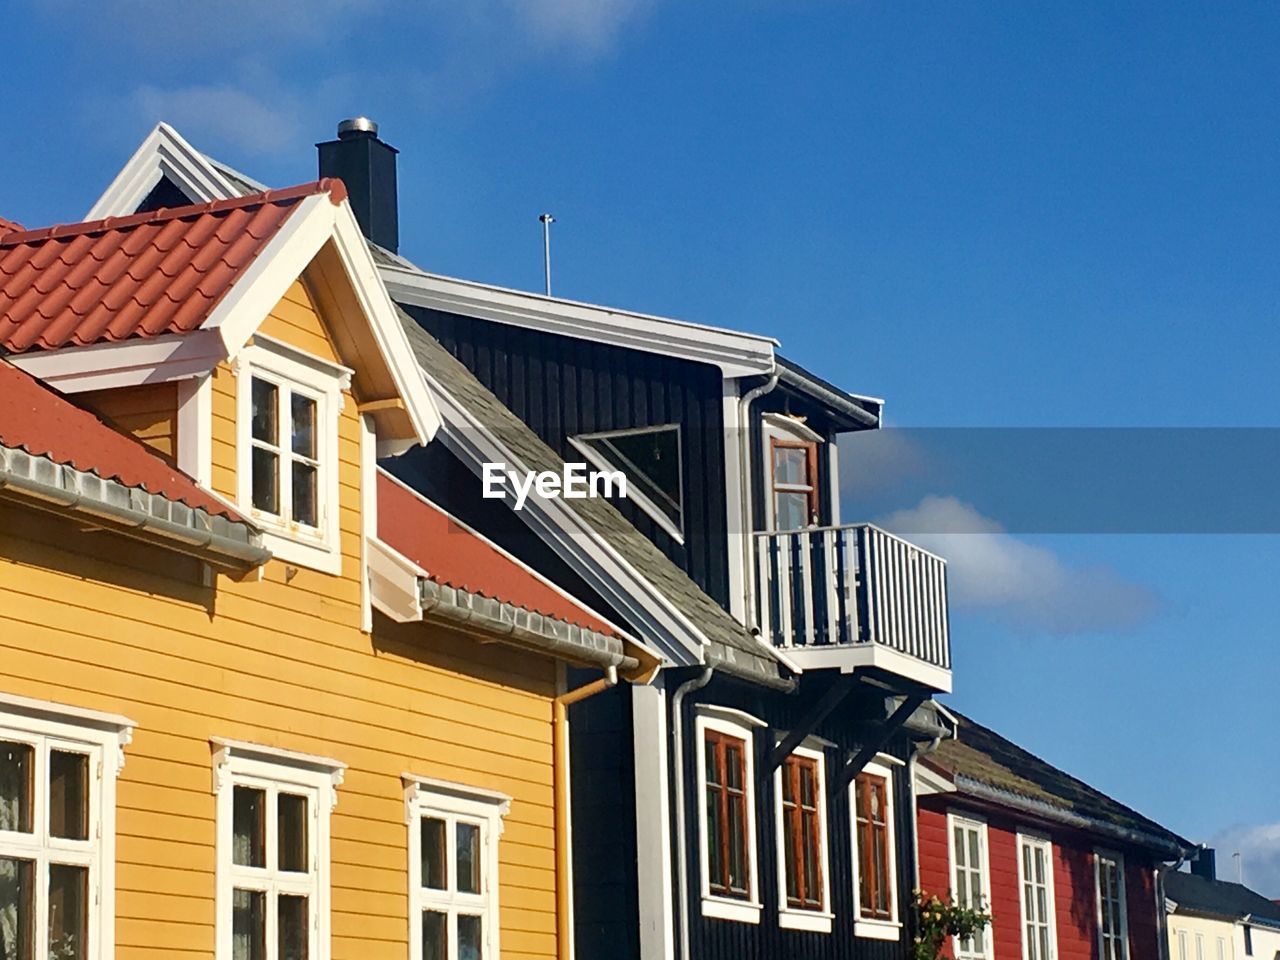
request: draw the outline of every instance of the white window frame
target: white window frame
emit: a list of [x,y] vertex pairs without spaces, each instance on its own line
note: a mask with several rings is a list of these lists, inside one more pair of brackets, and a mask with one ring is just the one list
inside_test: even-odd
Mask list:
[[[991,874],[988,828],[987,822],[981,817],[968,812],[948,811],[947,818],[949,876],[952,898],[956,897],[958,864],[955,843],[955,831],[957,827],[976,832],[979,839],[980,873],[982,906],[983,911],[990,910],[991,898],[990,884]],[[990,924],[984,932],[982,950],[964,950],[958,937],[952,937],[952,952],[956,960],[990,960],[992,953],[992,927]],[[967,870],[972,871],[972,866],[967,866]]]
[[1120,931],[1113,935],[1123,948],[1123,954],[1120,960],[1131,960],[1132,955],[1128,932],[1126,875],[1123,855],[1113,851],[1100,848],[1094,849],[1095,911],[1099,957],[1103,959],[1106,955],[1105,947],[1106,935],[1103,928],[1101,873],[1103,860],[1115,863],[1118,873],[1119,909]]
[[854,933],[856,937],[893,941],[900,940],[902,931],[900,894],[898,880],[896,821],[896,794],[893,768],[902,762],[883,754],[878,754],[876,760],[866,764],[862,772],[884,778],[886,789],[889,883],[893,893],[890,919],[865,918],[861,915],[860,876],[861,865],[858,847],[858,833],[856,819],[856,782],[851,781],[848,790],[851,831],[853,898],[855,913]]
[[[116,785],[136,723],[123,716],[0,693],[0,740],[24,743],[33,747],[32,834],[0,830],[0,856],[36,862],[33,928],[34,954],[37,960],[47,957],[48,923],[48,880],[50,863],[88,867],[88,913],[86,956],[108,958],[115,954],[115,879]],[[49,837],[46,792],[49,752],[54,749],[86,754],[89,759],[88,840],[78,841]]]
[[677,453],[680,484],[679,498],[680,522],[676,523],[656,504],[628,480],[626,499],[636,504],[660,527],[678,543],[683,544],[685,540],[684,530],[685,502],[683,479],[683,429],[679,422],[671,422],[642,427],[602,431],[575,435],[568,438],[570,444],[599,470],[626,473],[622,466],[614,462],[591,446],[587,441],[608,439],[615,437],[640,435],[674,430],[677,438]]
[[[774,498],[775,488],[773,480],[773,441],[815,443],[818,451],[816,467],[819,475],[814,475],[812,486],[816,493],[820,510],[823,500],[823,495],[820,474],[822,449],[827,448],[834,450],[834,444],[829,444],[826,439],[799,420],[777,413],[763,413],[762,418],[762,444],[761,461],[764,465],[764,472],[765,530],[776,530],[776,506]],[[802,492],[798,487],[795,492]]]
[[[701,909],[703,916],[754,924],[759,924],[762,910],[758,875],[759,849],[757,839],[755,770],[754,766],[753,729],[766,727],[764,722],[740,710],[701,704],[697,709],[695,724],[697,749],[696,756]],[[705,735],[708,730],[744,740],[744,754],[747,827],[747,849],[749,864],[750,897],[744,900],[713,894],[710,889],[706,804]]]
[[[257,334],[250,345],[241,350],[232,367],[237,379],[236,449],[237,503],[241,511],[262,529],[264,543],[277,559],[334,575],[341,574],[339,479],[339,417],[344,405],[344,391],[350,388],[351,370]],[[252,501],[252,383],[255,378],[277,385],[279,401],[279,494],[282,513],[278,515],[254,508]],[[292,491],[286,464],[293,459],[289,447],[290,407],[288,397],[294,391],[316,401],[317,527],[313,528],[288,520],[289,506]]]
[[790,907],[787,902],[786,859],[791,855],[787,843],[785,819],[783,815],[783,764],[774,773],[774,803],[776,827],[775,834],[779,913],[779,924],[782,928],[827,933],[831,933],[834,916],[831,910],[831,892],[828,847],[829,840],[826,786],[826,764],[821,742],[811,736],[792,752],[796,755],[816,761],[816,794],[818,803],[820,880],[822,895],[820,908],[816,910]]
[[[216,799],[215,846],[216,928],[216,960],[231,960],[233,953],[233,891],[236,887],[265,891],[268,895],[265,925],[267,960],[276,960],[276,912],[271,905],[277,893],[302,894],[313,897],[310,960],[328,960],[330,953],[331,871],[331,814],[337,802],[337,789],[345,776],[346,764],[329,758],[235,740],[212,738],[212,791]],[[310,871],[305,875],[238,866],[233,863],[234,789],[237,785],[262,789],[272,796],[281,791],[307,796],[311,815],[308,826]],[[265,841],[268,865],[273,861],[275,848],[275,817],[265,817]]]
[[1024,955],[1027,935],[1028,907],[1026,899],[1026,886],[1029,881],[1025,874],[1023,846],[1039,847],[1044,851],[1047,868],[1045,886],[1048,911],[1047,924],[1050,947],[1050,957],[1040,960],[1056,960],[1059,949],[1057,938],[1054,863],[1054,850],[1052,840],[1048,835],[1029,830],[1019,830],[1016,835],[1020,908],[1020,938],[1023,945]]
[[[402,775],[408,836],[409,960],[422,960],[422,913],[429,909],[448,914],[449,957],[457,958],[456,919],[458,912],[482,916],[483,960],[497,960],[500,956],[500,915],[499,842],[513,798],[495,791],[406,773]],[[465,822],[480,826],[482,891],[478,895],[423,889],[421,881],[421,821],[426,816],[446,821],[447,858],[451,878],[455,863],[456,823]]]

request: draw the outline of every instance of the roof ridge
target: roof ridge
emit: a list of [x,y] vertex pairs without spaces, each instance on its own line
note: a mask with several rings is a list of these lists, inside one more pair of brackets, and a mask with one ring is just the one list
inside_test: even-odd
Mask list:
[[167,207],[147,212],[83,222],[60,224],[36,229],[0,234],[0,248],[36,242],[131,228],[139,226],[269,204],[282,204],[314,195],[328,193],[335,204],[340,204],[347,196],[345,185],[340,179],[330,177],[286,188],[274,189],[232,198],[178,207]]

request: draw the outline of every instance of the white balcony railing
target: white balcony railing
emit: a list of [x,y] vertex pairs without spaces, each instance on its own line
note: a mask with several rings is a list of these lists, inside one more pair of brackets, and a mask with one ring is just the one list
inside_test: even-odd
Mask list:
[[[842,658],[838,651],[887,650],[924,665],[923,676],[939,681],[944,670],[949,690],[950,655],[945,560],[873,525],[862,524],[756,533],[759,628],[762,636],[783,652],[800,653],[814,665],[831,666],[867,661],[865,657]],[[891,664],[898,658],[891,654],[875,665]]]

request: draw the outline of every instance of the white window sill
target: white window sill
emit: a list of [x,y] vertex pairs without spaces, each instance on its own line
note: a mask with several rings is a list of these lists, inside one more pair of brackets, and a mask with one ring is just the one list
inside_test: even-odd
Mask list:
[[704,917],[708,917],[746,923],[759,924],[762,909],[760,904],[751,902],[720,897],[704,895],[702,899],[702,913]]
[[278,527],[274,529],[270,523],[260,518],[253,520],[263,529],[263,543],[270,551],[273,558],[283,562],[338,576],[342,570],[342,556],[337,548],[327,546],[317,541],[311,542],[282,533]]
[[896,921],[874,920],[859,919],[855,923],[854,928],[855,936],[861,938],[891,941],[896,941],[900,939],[902,931],[902,924]]
[[805,910],[794,908],[785,908],[779,911],[779,926],[786,929],[825,933],[831,933],[834,915],[829,912],[814,910]]

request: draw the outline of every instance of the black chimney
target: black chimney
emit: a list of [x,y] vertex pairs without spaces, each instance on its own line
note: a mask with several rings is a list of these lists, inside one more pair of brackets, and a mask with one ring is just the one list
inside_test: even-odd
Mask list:
[[1190,868],[1192,874],[1211,881],[1216,879],[1216,855],[1214,848],[1203,847],[1199,850],[1195,859],[1191,861]]
[[337,140],[317,143],[320,178],[333,177],[341,179],[346,187],[354,214],[365,236],[380,246],[398,253],[398,210],[396,174],[396,158],[397,150],[379,139],[377,124],[366,117],[343,120],[338,126]]

